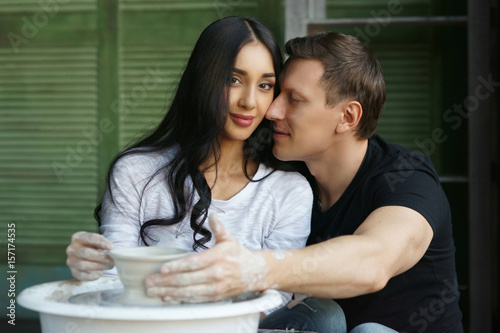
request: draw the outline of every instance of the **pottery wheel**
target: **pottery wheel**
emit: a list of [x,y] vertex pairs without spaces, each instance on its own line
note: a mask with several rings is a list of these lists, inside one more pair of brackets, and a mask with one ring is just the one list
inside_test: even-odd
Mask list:
[[[123,288],[115,288],[117,289],[112,289],[88,292],[75,295],[69,297],[68,302],[73,304],[93,306],[116,307],[138,307],[134,305],[124,304],[117,300],[123,292]],[[198,303],[193,303],[169,304],[167,303],[159,305],[142,305],[139,307],[153,307],[157,308],[186,306],[191,307],[212,305],[219,304],[225,304],[246,301],[259,297],[261,293],[259,292],[252,292],[219,301]]]

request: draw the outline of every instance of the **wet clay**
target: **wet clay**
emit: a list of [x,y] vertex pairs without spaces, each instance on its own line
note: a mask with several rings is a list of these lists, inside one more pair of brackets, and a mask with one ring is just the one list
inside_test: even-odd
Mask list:
[[190,253],[184,250],[166,247],[139,247],[133,248],[116,249],[109,252],[114,261],[120,278],[124,286],[124,292],[117,300],[125,304],[132,305],[155,305],[162,304],[163,300],[158,297],[149,297],[146,292],[145,281],[146,277],[153,274],[159,273],[161,267],[165,262],[183,257]]

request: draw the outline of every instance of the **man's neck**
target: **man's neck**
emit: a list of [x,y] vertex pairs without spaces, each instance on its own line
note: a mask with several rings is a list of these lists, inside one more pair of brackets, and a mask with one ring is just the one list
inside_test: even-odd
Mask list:
[[308,161],[305,161],[310,172],[315,178],[323,210],[326,210],[335,204],[347,188],[354,178],[362,163],[367,151],[368,143],[367,139],[359,140],[351,137],[343,140],[316,159]]

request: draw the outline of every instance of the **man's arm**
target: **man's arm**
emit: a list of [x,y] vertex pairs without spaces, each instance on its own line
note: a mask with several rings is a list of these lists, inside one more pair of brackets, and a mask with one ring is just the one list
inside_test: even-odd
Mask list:
[[146,282],[151,296],[162,296],[168,299],[189,301],[216,300],[250,291],[264,290],[269,288],[326,298],[348,298],[381,290],[391,278],[409,269],[421,259],[428,247],[433,236],[433,230],[424,217],[412,209],[399,206],[386,206],[373,211],[353,235],[337,237],[324,242],[301,249],[284,251],[270,250],[251,251],[244,248],[219,224],[211,222],[217,242],[214,248],[178,261],[166,263],[162,269],[162,273],[149,277]]
[[283,261],[278,260],[268,253],[264,254],[269,267],[273,267],[266,276],[269,284],[278,284],[280,289],[292,292],[327,298],[348,298],[382,290],[389,279],[409,269],[419,261],[427,250],[433,236],[433,231],[428,222],[417,212],[409,208],[398,206],[386,206],[373,211],[356,231],[354,235],[340,236],[318,244],[313,245],[297,251]]

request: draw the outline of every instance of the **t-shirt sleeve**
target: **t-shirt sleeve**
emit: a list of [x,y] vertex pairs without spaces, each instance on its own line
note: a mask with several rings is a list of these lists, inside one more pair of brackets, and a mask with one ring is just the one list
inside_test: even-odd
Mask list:
[[148,174],[142,167],[140,158],[135,156],[125,156],[118,161],[114,166],[110,175],[109,184],[106,189],[103,197],[101,213],[101,225],[98,231],[113,243],[115,248],[135,247],[141,245],[139,241],[139,234],[141,222],[141,198],[144,187],[147,180],[144,180],[144,174]]
[[438,179],[436,175],[424,169],[411,169],[409,170],[398,170],[384,173],[376,178],[371,198],[373,210],[385,206],[403,206],[415,210],[420,214],[428,221],[435,233],[445,219],[446,209],[448,203]]

